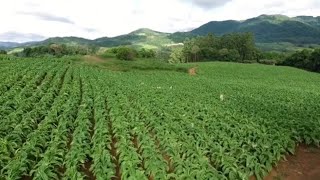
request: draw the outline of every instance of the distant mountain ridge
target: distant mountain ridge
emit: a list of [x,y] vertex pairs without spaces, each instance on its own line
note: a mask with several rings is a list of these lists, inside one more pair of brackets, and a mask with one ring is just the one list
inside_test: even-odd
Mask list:
[[255,36],[257,42],[269,43],[272,42],[289,42],[297,44],[320,43],[320,17],[304,16],[299,16],[291,18],[287,16],[281,15],[262,15],[257,17],[245,20],[246,21],[236,21],[232,20],[226,21],[212,21],[199,27],[191,31],[191,33],[199,35],[204,35],[210,33],[217,35],[222,35],[227,33],[238,32],[252,32]]
[[10,48],[19,47],[31,46],[44,45],[55,44],[78,45],[94,45],[104,47],[110,47],[122,45],[129,45],[138,47],[155,48],[165,45],[169,45],[174,43],[177,41],[171,36],[174,34],[155,31],[147,28],[142,28],[137,30],[136,30],[127,34],[114,37],[103,37],[92,40],[87,39],[78,37],[55,37],[49,38],[43,41],[28,43],[14,43],[8,44],[7,42],[3,43],[0,42],[0,47]]
[[255,36],[257,44],[258,43],[289,42],[295,44],[320,44],[320,17],[304,16],[290,17],[283,15],[262,15],[260,16],[241,21],[230,20],[222,21],[211,21],[189,32],[164,33],[145,28],[139,29],[130,33],[114,37],[103,37],[92,40],[76,37],[56,37],[47,39],[43,41],[18,44],[20,43],[0,42],[0,47],[9,48],[30,46],[37,45],[43,45],[55,43],[59,44],[78,45],[93,45],[105,47],[109,47],[123,45],[129,45],[139,47],[155,48],[177,43],[182,42],[187,38],[210,33],[220,36],[228,33],[237,32],[252,32]]

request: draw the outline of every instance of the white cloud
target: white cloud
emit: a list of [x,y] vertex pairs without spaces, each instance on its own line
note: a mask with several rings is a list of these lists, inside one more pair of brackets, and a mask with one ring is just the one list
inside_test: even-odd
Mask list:
[[181,1],[188,2],[189,2],[196,6],[198,6],[205,9],[217,8],[233,0],[183,0]]
[[114,36],[126,33],[142,27],[150,28],[158,31],[171,32],[197,27],[209,21],[233,19],[240,20],[257,16],[261,14],[282,14],[291,16],[304,15],[311,15],[315,16],[320,15],[320,5],[319,0],[229,0],[148,0],[64,0],[2,0],[1,5],[0,18],[1,26],[0,33],[8,32],[31,33],[47,37],[56,36],[79,36],[87,38],[95,38],[103,36]]

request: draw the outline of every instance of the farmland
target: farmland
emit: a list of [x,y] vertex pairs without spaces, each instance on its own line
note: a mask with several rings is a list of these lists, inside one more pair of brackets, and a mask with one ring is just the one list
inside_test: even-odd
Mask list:
[[[83,64],[67,59],[42,59],[25,59],[12,61],[6,60],[0,61],[0,179],[140,179],[248,179],[254,175],[258,179],[264,178],[287,153],[293,154],[300,143],[319,147],[320,139],[320,75],[294,68],[269,66],[253,64],[217,63],[197,63],[197,75],[191,76],[184,72],[173,71],[169,69],[160,71],[136,70],[125,72],[108,70],[98,67]],[[192,66],[188,64],[176,65],[181,67]]]

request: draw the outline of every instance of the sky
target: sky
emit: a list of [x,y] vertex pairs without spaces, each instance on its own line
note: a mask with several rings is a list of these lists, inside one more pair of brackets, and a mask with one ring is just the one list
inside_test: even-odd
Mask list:
[[100,37],[111,37],[128,33],[140,28],[149,28],[157,31],[166,32],[187,31],[213,20],[242,20],[258,16],[262,14],[283,14],[291,17],[301,15],[320,16],[320,0],[2,0],[0,11],[0,41],[22,42],[31,41],[42,40],[47,37],[66,36],[75,36],[93,39]]

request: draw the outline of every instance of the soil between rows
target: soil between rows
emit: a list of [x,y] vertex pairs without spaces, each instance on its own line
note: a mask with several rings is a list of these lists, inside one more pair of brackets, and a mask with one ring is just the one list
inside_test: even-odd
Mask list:
[[290,155],[286,157],[287,161],[283,160],[280,161],[276,167],[272,170],[268,176],[263,179],[266,180],[320,180],[320,148],[312,147],[305,145],[300,145],[299,148],[298,146],[294,155]]

